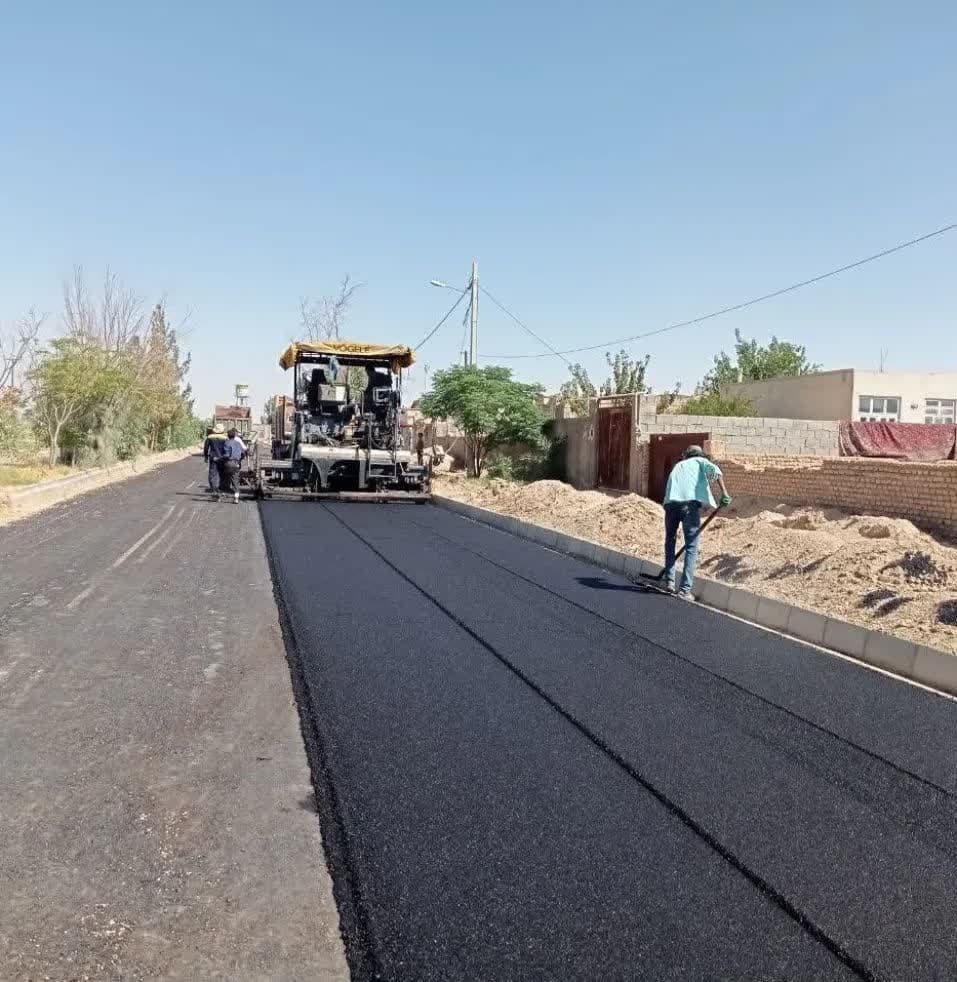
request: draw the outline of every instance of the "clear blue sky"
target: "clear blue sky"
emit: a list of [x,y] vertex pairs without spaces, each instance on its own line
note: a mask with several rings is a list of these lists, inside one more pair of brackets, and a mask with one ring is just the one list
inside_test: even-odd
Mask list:
[[[149,300],[164,293],[175,317],[189,308],[198,410],[229,397],[234,381],[250,382],[255,406],[287,384],[275,361],[281,347],[296,333],[299,297],[332,291],[345,271],[364,282],[347,333],[360,338],[415,343],[441,317],[453,295],[427,286],[432,276],[464,284],[472,257],[478,258],[482,283],[560,348],[650,330],[778,287],[956,220],[957,5],[951,2],[669,3],[429,3],[60,3],[7,5],[0,40],[0,322],[7,325],[32,304],[58,315],[60,283],[77,262],[97,281],[108,264]],[[737,327],[750,334],[800,340],[826,367],[875,367],[883,347],[891,370],[957,368],[957,232],[789,297],[633,347],[651,353],[651,382],[694,384]],[[541,350],[487,301],[482,305],[480,356]],[[454,360],[463,332],[456,316],[422,353],[433,369]],[[514,362],[519,375],[556,387],[566,372],[560,360]],[[582,358],[597,381],[604,375],[601,351]]]

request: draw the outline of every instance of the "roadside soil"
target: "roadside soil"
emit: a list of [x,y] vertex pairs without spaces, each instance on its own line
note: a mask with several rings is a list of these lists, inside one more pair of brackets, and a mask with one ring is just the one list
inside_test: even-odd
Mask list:
[[49,480],[54,480],[82,473],[82,470],[62,466],[52,467],[36,464],[18,464],[0,463],[0,488],[6,489],[30,485]]
[[[702,538],[699,573],[758,593],[943,650],[957,653],[957,545],[926,533],[905,519],[853,514],[836,509],[792,506],[767,500],[737,497],[726,514],[714,520]],[[496,479],[467,480],[458,474],[436,475],[435,492],[661,562],[663,547],[663,510],[659,504],[638,495],[611,496],[598,491],[579,491],[558,481],[539,481],[527,485]]]

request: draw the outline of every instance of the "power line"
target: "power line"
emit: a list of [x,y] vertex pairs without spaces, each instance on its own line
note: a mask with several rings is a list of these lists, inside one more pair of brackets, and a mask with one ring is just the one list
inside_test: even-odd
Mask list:
[[[564,355],[564,353],[559,351],[532,330],[526,325],[513,313],[492,295],[484,286],[480,286],[480,290],[501,310],[525,331],[545,347],[554,355],[561,358],[571,368],[571,362]],[[533,356],[509,356],[512,357],[546,357],[543,355],[535,355]],[[492,357],[507,357],[505,356],[489,356]]]
[[[722,308],[698,317],[644,333],[607,341],[597,344],[557,351],[540,338],[537,339],[550,348],[552,353],[561,357],[572,354],[600,349],[644,339],[678,329],[696,325],[711,319],[744,309],[797,290],[859,267],[957,229],[957,223],[953,223],[920,236],[824,273],[743,302]],[[526,359],[548,357],[542,353],[512,355],[493,355],[488,357],[499,359]]]
[[429,341],[448,319],[462,301],[468,290],[463,290],[453,305],[435,326],[413,349],[415,351],[422,347],[427,341]]

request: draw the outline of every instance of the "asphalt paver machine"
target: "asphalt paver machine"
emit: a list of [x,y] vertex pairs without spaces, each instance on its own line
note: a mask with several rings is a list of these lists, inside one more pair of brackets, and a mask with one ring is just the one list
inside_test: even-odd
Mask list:
[[402,371],[414,362],[414,352],[408,347],[339,340],[317,342],[303,341],[292,343],[279,358],[280,367],[293,373],[292,405],[276,406],[270,449],[259,443],[254,451],[255,491],[261,497],[333,498],[366,501],[428,501],[431,495],[430,469],[414,464],[412,450],[400,448],[401,393]]

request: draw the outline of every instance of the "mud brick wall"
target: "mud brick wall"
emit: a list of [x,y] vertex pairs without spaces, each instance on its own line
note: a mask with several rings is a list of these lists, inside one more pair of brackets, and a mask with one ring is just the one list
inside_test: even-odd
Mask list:
[[957,462],[922,463],[863,458],[817,458],[795,455],[716,455],[731,495],[750,495],[798,505],[806,504],[839,508],[858,513],[907,518],[922,527],[957,535]]

